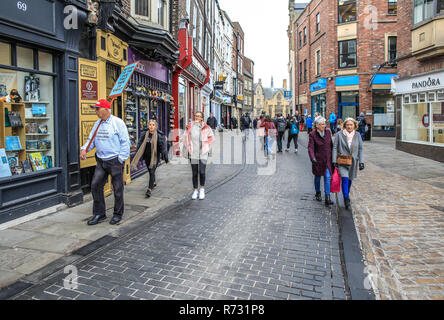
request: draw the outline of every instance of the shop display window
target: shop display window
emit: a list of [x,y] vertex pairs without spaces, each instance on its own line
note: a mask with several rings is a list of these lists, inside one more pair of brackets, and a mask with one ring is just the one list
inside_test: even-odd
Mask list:
[[431,128],[433,136],[433,143],[437,143],[444,144],[444,102],[438,102],[434,103],[431,103],[431,107],[432,119]]
[[184,131],[187,122],[186,119],[186,111],[185,113],[186,107],[186,103],[187,99],[186,92],[186,86],[185,81],[181,79],[179,82],[179,99],[178,103],[179,107],[178,113],[179,111],[179,128]]
[[395,114],[394,99],[389,90],[374,90],[372,95],[373,105],[372,112],[373,110],[373,130],[394,130],[395,120]]
[[429,142],[430,139],[428,127],[430,123],[429,103],[422,103],[420,104],[412,104],[404,105],[403,112],[403,140],[407,141],[420,142]]
[[[54,99],[53,95],[54,78],[50,75],[39,74],[37,70],[28,72],[16,71],[9,69],[0,69],[0,167],[0,178],[9,177],[48,169],[54,167],[55,162],[54,143]],[[22,67],[34,67],[34,50],[17,46],[17,64]],[[49,60],[48,55],[45,60]],[[52,55],[50,59],[52,64]]]
[[11,65],[11,45],[7,43],[1,42],[0,43],[0,64],[7,65]]

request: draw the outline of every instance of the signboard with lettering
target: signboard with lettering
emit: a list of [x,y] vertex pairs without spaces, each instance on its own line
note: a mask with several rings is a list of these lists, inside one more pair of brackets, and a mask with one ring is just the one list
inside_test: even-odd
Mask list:
[[413,92],[423,92],[431,90],[435,90],[444,89],[444,71],[424,76],[414,77],[407,79],[403,80],[399,80],[393,79],[392,82],[392,90],[397,94],[401,94]]
[[98,90],[97,81],[89,80],[81,80],[81,99],[84,100],[90,100],[97,101],[98,99]]
[[292,97],[291,92],[292,91],[284,91],[284,97],[287,98],[291,98]]
[[168,68],[161,64],[161,63],[148,60],[141,54],[130,48],[128,48],[128,64],[136,62],[140,62],[137,66],[136,71],[137,72],[147,75],[163,82],[168,83]]
[[15,25],[20,25],[53,35],[55,35],[55,1],[51,0],[1,0],[0,18],[11,22]]
[[114,97],[122,94],[127,84],[135,70],[139,62],[135,62],[135,63],[129,65],[125,67],[116,82],[109,96],[110,97]]
[[95,67],[84,64],[81,64],[80,67],[80,73],[81,77],[96,78],[97,78],[97,68]]

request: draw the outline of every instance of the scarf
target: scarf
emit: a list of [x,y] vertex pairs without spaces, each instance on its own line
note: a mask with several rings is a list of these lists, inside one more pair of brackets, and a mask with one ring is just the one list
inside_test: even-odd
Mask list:
[[[151,155],[150,164],[146,165],[152,170],[153,166],[157,164],[157,144],[158,138],[157,127],[155,131],[152,135],[151,144]],[[137,152],[131,164],[131,169],[135,171],[139,162],[145,151],[148,139],[150,133],[148,129],[145,135],[144,140],[140,148]]]
[[325,136],[325,130],[321,132],[320,130],[317,130],[319,134],[322,138]]
[[351,149],[352,142],[355,134],[355,130],[352,131],[352,133],[350,133],[345,129],[342,131],[343,133],[347,138],[347,142],[350,149]]

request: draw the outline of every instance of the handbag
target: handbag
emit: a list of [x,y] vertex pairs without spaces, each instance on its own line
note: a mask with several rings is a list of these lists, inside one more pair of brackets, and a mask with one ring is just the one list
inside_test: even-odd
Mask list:
[[336,167],[332,177],[331,182],[331,186],[330,191],[333,193],[339,193],[341,190],[341,178],[338,172],[338,170]]
[[337,163],[338,165],[342,165],[351,166],[352,164],[352,158],[354,147],[354,143],[356,135],[356,132],[354,138],[353,136],[352,144],[351,155],[343,155],[339,153],[338,152],[337,159]]

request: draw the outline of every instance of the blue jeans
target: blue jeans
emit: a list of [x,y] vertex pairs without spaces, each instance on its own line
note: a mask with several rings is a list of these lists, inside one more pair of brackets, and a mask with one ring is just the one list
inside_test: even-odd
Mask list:
[[273,139],[269,136],[267,136],[266,139],[266,147],[267,155],[272,154]]
[[342,180],[342,190],[344,198],[345,199],[349,198],[349,194],[351,189],[352,184],[352,180],[351,180],[348,178],[344,177],[340,180]]
[[[326,173],[324,177],[324,187],[325,193],[326,195],[330,195],[330,185],[331,175],[329,170],[327,167],[326,172]],[[321,190],[320,186],[321,176],[315,176],[314,182],[315,184],[315,189],[317,193],[321,192]]]

